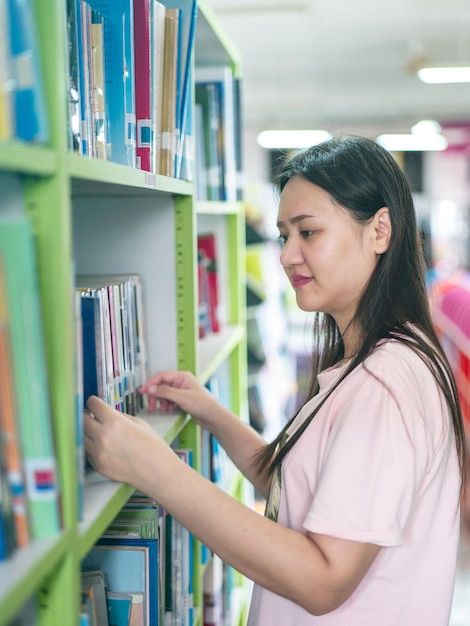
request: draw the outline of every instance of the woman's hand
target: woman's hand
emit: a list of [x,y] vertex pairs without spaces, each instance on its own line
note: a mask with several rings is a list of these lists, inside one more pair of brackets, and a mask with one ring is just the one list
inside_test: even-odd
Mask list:
[[208,427],[220,414],[221,406],[217,399],[196,379],[192,373],[185,371],[165,371],[157,374],[148,380],[140,389],[140,393],[147,394],[149,411],[153,412],[157,406],[162,412],[173,411],[178,407],[183,411],[189,413],[197,423],[204,427]]
[[171,461],[176,457],[171,449],[151,428],[144,420],[117,411],[95,396],[91,396],[87,402],[88,409],[84,414],[85,446],[87,456],[90,462],[97,471],[110,479],[130,484],[139,489],[140,475],[146,466],[145,461],[147,454],[157,457],[161,462],[160,467],[164,468],[166,460]]

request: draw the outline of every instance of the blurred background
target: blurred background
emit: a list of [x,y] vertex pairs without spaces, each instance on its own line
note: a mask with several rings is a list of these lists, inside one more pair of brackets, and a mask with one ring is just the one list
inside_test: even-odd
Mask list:
[[[238,53],[242,70],[244,193],[247,204],[247,262],[248,350],[250,417],[253,425],[269,439],[293,413],[301,400],[309,370],[309,318],[296,308],[291,290],[279,268],[276,223],[277,201],[270,182],[278,158],[296,146],[296,140],[268,135],[267,131],[301,131],[307,145],[314,142],[305,131],[320,131],[334,135],[352,131],[376,140],[390,149],[404,170],[412,188],[428,266],[429,295],[436,327],[456,375],[466,427],[470,431],[470,82],[470,3],[466,0],[378,0],[211,0],[211,5]],[[470,515],[464,510],[464,532],[451,626],[470,625],[470,565],[468,531]],[[452,75],[444,74],[444,68],[454,68]]]

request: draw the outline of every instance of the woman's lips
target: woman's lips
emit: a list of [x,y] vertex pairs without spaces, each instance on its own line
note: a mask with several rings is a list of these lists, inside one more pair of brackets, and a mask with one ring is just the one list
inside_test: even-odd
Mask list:
[[292,284],[294,288],[299,288],[312,281],[314,277],[310,277],[298,275],[294,275],[291,279]]

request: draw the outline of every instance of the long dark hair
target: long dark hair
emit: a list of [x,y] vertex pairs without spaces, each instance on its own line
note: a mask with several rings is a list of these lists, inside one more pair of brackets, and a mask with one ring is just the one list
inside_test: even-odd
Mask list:
[[[263,448],[256,459],[258,469],[271,475],[298,440],[328,397],[352,370],[364,361],[382,339],[391,338],[406,344],[420,356],[432,372],[447,401],[452,419],[456,445],[463,485],[465,474],[465,434],[455,381],[448,361],[438,339],[432,322],[425,282],[425,266],[423,250],[416,220],[412,195],[406,178],[392,155],[373,141],[362,137],[349,136],[335,138],[294,154],[282,164],[276,180],[280,194],[292,176],[300,176],[325,190],[339,205],[348,210],[355,221],[364,224],[370,221],[380,208],[388,207],[392,229],[389,247],[379,260],[359,303],[354,321],[361,330],[363,339],[361,347],[328,395],[281,448],[279,445],[295,416],[289,422],[275,440]],[[312,372],[306,400],[318,394],[318,373],[338,363],[344,356],[343,340],[335,321],[329,314],[315,313],[313,330],[314,338]]]

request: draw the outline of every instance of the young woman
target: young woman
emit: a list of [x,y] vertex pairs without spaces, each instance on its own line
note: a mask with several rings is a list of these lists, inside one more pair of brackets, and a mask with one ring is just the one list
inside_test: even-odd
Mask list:
[[316,342],[310,390],[305,404],[272,444],[266,445],[257,433],[228,411],[188,372],[159,372],[141,388],[148,397],[150,410],[179,407],[212,432],[242,472],[268,500],[265,517],[240,504],[179,461],[170,448],[139,419],[120,414],[95,397],[89,398],[86,417],[87,453],[96,469],[110,478],[129,483],[156,500],[224,560],[255,582],[249,621],[250,626],[417,626],[442,626],[448,623],[452,599],[459,528],[459,500],[463,476],[465,440],[454,380],[432,326],[424,280],[424,263],[410,189],[393,156],[373,142],[360,137],[335,138],[299,153],[285,163],[279,177],[280,198],[278,220],[282,249],[280,261],[295,291],[299,308],[315,313],[314,331]]

